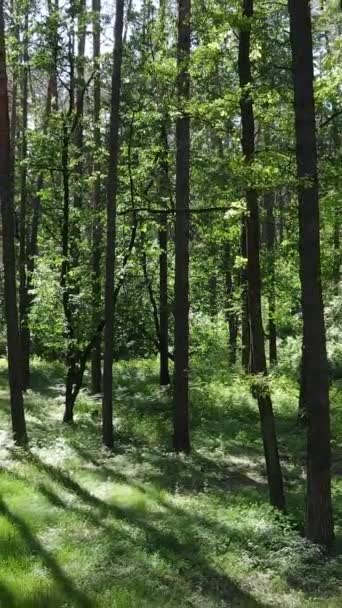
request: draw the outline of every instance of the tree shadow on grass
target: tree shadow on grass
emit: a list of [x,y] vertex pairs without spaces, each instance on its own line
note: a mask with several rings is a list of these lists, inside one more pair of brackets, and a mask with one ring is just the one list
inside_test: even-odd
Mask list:
[[[92,608],[93,605],[91,601],[83,592],[76,588],[74,584],[66,574],[57,561],[32,532],[28,524],[8,507],[4,500],[0,496],[0,514],[8,520],[20,534],[27,546],[30,552],[38,556],[51,574],[61,591],[74,602],[74,607],[85,608]],[[6,597],[6,589],[2,592]]]
[[6,586],[5,584],[0,581],[0,608],[17,608],[16,598],[15,597]]
[[[222,571],[212,565],[205,556],[199,531],[201,526],[205,526],[208,531],[214,531],[215,521],[209,522],[203,517],[192,515],[177,508],[173,509],[166,503],[159,505],[165,508],[152,512],[143,510],[137,505],[123,507],[103,500],[92,494],[63,471],[43,462],[35,454],[29,454],[29,462],[45,473],[48,478],[76,496],[80,502],[91,509],[85,514],[95,526],[104,528],[106,537],[101,558],[101,562],[96,579],[96,587],[100,589],[108,582],[111,570],[120,557],[117,551],[118,535],[124,534],[128,544],[125,548],[126,559],[138,559],[136,554],[137,546],[136,533],[140,540],[139,555],[158,555],[176,571],[172,585],[177,584],[179,597],[181,601],[184,585],[193,592],[200,589],[202,598],[206,597],[217,606],[226,605],[238,605],[250,608],[267,608],[267,604],[261,604],[248,593],[243,590]],[[140,566],[140,584],[145,584],[145,592],[153,595],[154,577],[162,574],[153,570],[153,562],[145,557],[142,566],[146,571],[143,576]],[[39,489],[52,504],[59,508],[75,509],[75,504],[66,505],[53,489],[47,488],[42,484]],[[61,578],[60,570],[55,563],[47,563],[56,579]],[[220,533],[225,542],[230,542],[227,535],[233,531],[226,530],[223,525],[220,530],[216,529],[215,534]],[[170,591],[170,580],[163,576],[159,583]],[[108,522],[116,523],[112,536],[108,540]],[[127,525],[137,531],[132,535],[124,529]],[[126,525],[117,527],[119,521]],[[151,567],[150,580],[147,574]],[[22,531],[27,534],[25,526]],[[103,567],[108,563],[108,569]]]

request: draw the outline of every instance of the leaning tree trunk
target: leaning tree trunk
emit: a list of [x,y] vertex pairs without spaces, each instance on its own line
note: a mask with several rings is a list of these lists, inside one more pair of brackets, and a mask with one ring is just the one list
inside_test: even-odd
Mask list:
[[5,312],[6,318],[9,377],[12,426],[14,439],[17,444],[26,445],[27,439],[22,390],[22,364],[18,318],[16,284],[14,229],[15,223],[13,193],[13,177],[12,154],[10,142],[10,133],[5,42],[4,9],[3,0],[0,0],[0,193],[3,248]]
[[334,536],[331,495],[331,447],[329,389],[329,384],[323,304],[321,284],[320,258],[319,184],[317,170],[317,152],[313,82],[314,78],[310,4],[309,0],[288,0],[290,20],[293,76],[297,166],[298,180],[300,272],[302,296],[304,365],[302,369],[302,381],[305,387],[305,402],[307,417],[307,491],[306,514],[306,535],[310,540],[327,547],[332,543]]
[[[259,254],[260,250],[260,225],[259,220],[258,197],[256,190],[249,187],[246,192],[247,211],[246,224],[247,259],[247,277],[251,349],[251,373],[257,377],[253,391],[257,398],[260,415],[262,434],[271,504],[281,510],[285,508],[282,474],[280,464],[271,397],[267,383],[267,371],[261,305],[261,278]],[[241,92],[242,148],[247,168],[253,161],[255,149],[255,130],[253,106],[253,102],[250,91],[252,81],[250,55],[250,44],[251,22],[253,14],[253,0],[243,0],[244,27],[240,30],[239,43],[239,73]],[[266,378],[260,387],[260,377]]]
[[102,430],[103,436],[103,444],[112,449],[113,443],[113,358],[114,336],[114,278],[116,255],[116,208],[118,177],[119,131],[121,86],[122,46],[124,0],[116,0],[116,11],[114,31],[115,40],[114,44],[110,120],[109,151],[109,157],[107,187],[107,230],[106,253],[105,302],[104,360],[103,381],[103,400],[102,404],[103,426]]
[[176,144],[177,148],[176,163],[176,215],[175,238],[175,341],[174,352],[175,360],[174,383],[174,427],[173,444],[176,452],[190,452],[188,376],[189,370],[189,210],[190,188],[190,120],[186,104],[190,98],[190,77],[188,69],[190,56],[191,10],[190,0],[178,0],[178,76],[177,85],[180,108],[180,114],[177,119],[176,130]]
[[[94,327],[98,325],[101,301],[101,246],[102,240],[101,217],[101,185],[99,157],[99,153],[101,146],[100,119],[101,101],[101,76],[100,71],[101,37],[101,26],[100,22],[101,12],[101,0],[93,0],[92,6],[94,15],[93,24],[93,58],[95,74],[94,81],[94,142],[95,146],[94,159],[94,164],[95,179],[93,197],[92,254],[92,286],[93,308],[93,321]],[[97,334],[91,356],[91,392],[95,395],[101,393],[102,387],[101,350],[101,334]]]

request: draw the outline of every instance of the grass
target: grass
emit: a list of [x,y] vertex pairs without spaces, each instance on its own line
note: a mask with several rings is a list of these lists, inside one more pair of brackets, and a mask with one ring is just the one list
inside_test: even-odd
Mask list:
[[5,362],[1,363],[0,376],[0,608],[275,608],[336,608],[342,606],[342,561],[339,553],[342,516],[341,445],[340,441],[342,426],[341,390],[333,388],[334,472],[334,501],[338,539],[334,555],[327,559],[301,536],[304,496],[304,458],[305,438],[296,425],[296,390],[287,379],[275,378],[273,387],[281,454],[286,484],[289,516],[280,516],[269,507],[256,406],[245,383],[220,366],[205,365],[203,358],[195,363],[191,386],[193,453],[189,456],[175,456],[171,449],[171,394],[158,388],[157,362],[148,360],[120,363],[115,368],[115,392],[116,438],[115,451],[110,453],[101,447],[98,412],[99,404],[84,392],[78,400],[76,425],[69,429],[61,424],[63,406],[61,394],[63,368],[36,361],[33,372],[33,387],[26,399],[28,426],[31,440],[29,451],[13,447],[10,434]]

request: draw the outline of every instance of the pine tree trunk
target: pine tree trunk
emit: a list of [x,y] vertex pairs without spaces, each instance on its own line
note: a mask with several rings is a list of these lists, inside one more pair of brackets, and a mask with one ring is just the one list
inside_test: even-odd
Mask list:
[[15,219],[14,215],[12,150],[11,150],[6,62],[5,43],[4,9],[3,0],[0,0],[0,193],[3,247],[5,311],[7,330],[7,341],[11,410],[13,436],[16,443],[23,446],[27,443],[27,439],[22,390],[22,364],[17,304],[14,233]]
[[175,239],[175,337],[174,404],[174,427],[173,444],[176,452],[190,452],[189,411],[189,397],[188,392],[189,376],[189,210],[190,188],[190,119],[185,104],[190,98],[190,77],[188,69],[190,56],[191,10],[190,0],[178,0],[178,44],[177,48],[178,64],[178,74],[177,85],[180,114],[177,119],[176,128],[176,144],[177,148],[176,163],[176,216]]
[[331,448],[329,390],[329,383],[320,268],[320,252],[319,187],[317,169],[317,152],[313,82],[314,78],[310,4],[309,0],[298,1],[288,0],[290,26],[293,67],[296,149],[298,180],[300,272],[302,295],[304,362],[302,380],[305,384],[305,402],[307,413],[307,492],[306,515],[306,536],[312,541],[328,547],[333,541],[334,535],[331,496]]
[[[274,418],[271,398],[267,384],[267,371],[261,305],[260,239],[260,224],[259,219],[258,196],[255,189],[248,188],[246,192],[247,211],[246,224],[247,258],[247,277],[251,348],[251,372],[258,377],[253,390],[258,402],[269,489],[271,504],[281,510],[285,508],[282,474],[280,464]],[[239,74],[241,90],[242,147],[246,166],[253,162],[255,149],[255,131],[253,103],[249,88],[252,82],[250,54],[251,19],[253,15],[253,0],[243,0],[242,4],[245,21],[244,28],[240,30],[239,43]],[[266,378],[263,386],[259,385],[261,376]]]
[[119,132],[121,85],[122,45],[124,0],[116,0],[116,11],[114,31],[114,43],[110,118],[109,157],[107,187],[107,226],[106,259],[105,306],[104,359],[103,382],[103,443],[110,449],[113,445],[113,355],[114,339],[114,278],[116,255],[116,206],[118,178]]
[[[101,206],[101,179],[98,174],[95,179],[93,198],[93,215],[92,238],[93,247],[92,256],[92,275],[93,317],[93,324],[95,328],[99,321],[100,308],[101,302],[101,251],[102,247]],[[93,0],[92,8],[94,13],[93,26],[93,59],[95,72],[94,85],[94,138],[95,148],[94,171],[99,172],[101,168],[97,156],[101,147],[100,121],[101,99],[101,83],[100,68],[99,64],[101,51],[101,26],[100,22],[101,14],[101,0]],[[91,356],[91,390],[92,394],[100,394],[102,389],[101,348],[101,335],[98,334],[95,341]]]

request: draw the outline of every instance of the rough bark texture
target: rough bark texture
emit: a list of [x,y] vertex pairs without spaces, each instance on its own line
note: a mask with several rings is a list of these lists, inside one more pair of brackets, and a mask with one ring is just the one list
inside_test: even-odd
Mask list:
[[176,162],[176,215],[175,238],[175,360],[174,383],[174,427],[173,444],[176,452],[190,452],[188,381],[189,365],[189,214],[190,182],[190,119],[185,105],[190,97],[190,78],[188,68],[190,53],[190,21],[191,9],[190,0],[178,0],[178,44],[177,48],[178,68],[177,88],[180,111],[176,126],[176,143],[177,147]]
[[[285,504],[282,476],[279,458],[272,403],[266,379],[267,373],[261,306],[261,279],[259,253],[260,247],[260,229],[258,199],[256,189],[249,188],[246,192],[247,211],[246,224],[248,297],[251,347],[251,372],[258,377],[253,390],[258,402],[261,423],[261,427],[271,504],[280,509],[285,509]],[[242,147],[246,165],[253,163],[255,148],[255,128],[252,96],[249,87],[252,82],[250,54],[250,38],[251,18],[253,14],[253,0],[242,0],[243,15],[246,19],[244,28],[240,30],[239,43],[239,72],[241,91]],[[265,381],[260,384],[263,376]]]
[[9,374],[11,411],[13,435],[16,443],[24,445],[27,441],[22,391],[22,365],[16,293],[16,282],[14,232],[15,221],[14,216],[12,155],[11,150],[6,63],[5,44],[4,11],[3,0],[0,0],[0,194],[3,242],[5,309],[7,332],[7,339]]
[[303,369],[303,380],[305,384],[305,401],[308,422],[307,435],[307,481],[306,534],[309,539],[325,546],[330,546],[334,537],[331,496],[331,463],[329,385],[323,305],[320,274],[319,197],[314,95],[313,88],[313,58],[310,5],[309,0],[298,1],[288,0],[293,64],[294,100],[298,181],[300,268],[302,295],[304,364]]
[[[101,180],[98,174],[95,180],[93,196],[92,259],[92,269],[93,323],[95,327],[99,319],[101,300],[101,256],[102,230],[100,214],[101,208]],[[95,156],[93,165],[95,173],[100,171],[98,156],[101,145],[100,122],[101,96],[101,85],[99,64],[101,48],[101,27],[100,23],[101,9],[101,0],[93,0],[92,8],[94,13],[93,28],[93,59],[95,72],[94,83],[94,130]],[[91,357],[91,390],[92,394],[98,394],[102,392],[101,347],[101,335],[97,335]]]
[[114,42],[110,120],[108,177],[107,182],[107,230],[106,255],[105,312],[104,353],[103,388],[103,426],[102,430],[103,436],[103,443],[111,449],[113,445],[113,381],[112,377],[113,369],[114,313],[114,277],[116,254],[116,210],[119,144],[119,124],[121,85],[122,45],[124,0],[116,0],[116,11],[114,31],[115,42]]

